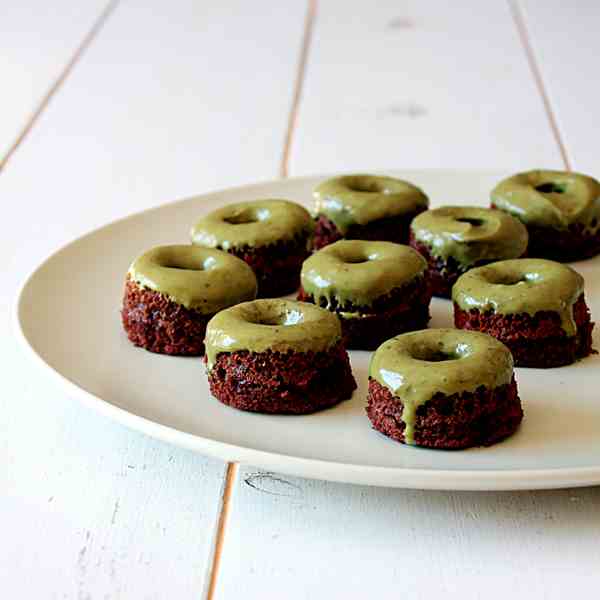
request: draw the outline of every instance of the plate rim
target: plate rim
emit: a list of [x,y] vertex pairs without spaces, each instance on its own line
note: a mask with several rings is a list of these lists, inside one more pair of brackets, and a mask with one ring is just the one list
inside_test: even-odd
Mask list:
[[[82,233],[54,250],[25,275],[17,289],[12,311],[12,330],[23,353],[67,393],[95,412],[130,429],[170,444],[227,462],[237,462],[301,477],[352,484],[411,489],[458,491],[507,491],[553,489],[590,486],[600,484],[600,460],[598,466],[562,467],[543,469],[437,469],[373,466],[301,457],[256,449],[202,437],[152,420],[120,407],[82,388],[47,363],[29,341],[25,333],[21,316],[26,289],[46,264],[55,259],[63,252],[92,234],[96,234],[122,223],[159,210],[167,206],[172,207],[213,194],[245,190],[272,184],[298,182],[331,176],[327,174],[315,174],[296,177],[269,179],[231,187],[217,189],[159,204],[129,214]],[[503,169],[423,169],[390,170],[386,173],[400,172],[475,173],[502,176]]]

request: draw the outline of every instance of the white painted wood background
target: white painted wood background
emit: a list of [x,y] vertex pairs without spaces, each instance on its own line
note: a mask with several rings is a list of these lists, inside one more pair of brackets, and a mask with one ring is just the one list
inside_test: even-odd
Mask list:
[[43,256],[78,234],[127,213],[193,193],[288,174],[412,167],[502,168],[563,167],[600,174],[595,131],[600,95],[596,66],[600,50],[600,5],[590,0],[567,3],[558,0],[377,2],[325,0],[315,3],[126,0],[121,2],[8,0],[0,5],[0,189],[5,225],[0,243],[4,265],[0,293],[0,359],[3,386],[0,396],[0,584],[3,598],[395,598],[400,596],[482,598],[596,598],[600,579],[600,490],[596,488],[550,492],[474,494],[386,490],[295,479],[242,466],[239,470],[136,434],[92,414],[61,394],[21,356],[10,333],[12,305],[19,281]]

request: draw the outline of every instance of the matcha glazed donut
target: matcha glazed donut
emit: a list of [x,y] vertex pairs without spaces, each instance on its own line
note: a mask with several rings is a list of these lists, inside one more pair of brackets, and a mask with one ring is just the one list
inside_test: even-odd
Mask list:
[[426,274],[427,264],[421,255],[410,247],[389,242],[373,242],[358,240],[340,240],[318,251],[304,262],[301,273],[301,287],[298,299],[316,304],[333,312],[339,317],[347,347],[358,349],[374,349],[385,340],[402,332],[424,328],[430,319],[429,306],[431,295]]
[[272,199],[241,202],[227,205],[210,213],[198,221],[191,231],[192,244],[224,250],[244,260],[255,272],[258,282],[258,295],[264,297],[279,296],[294,292],[298,289],[301,264],[308,255],[314,226],[309,212],[298,204],[285,200]]
[[528,241],[527,230],[517,219],[501,211],[486,208],[449,206],[426,211],[415,218],[411,225],[410,245],[421,253],[427,261],[434,296],[449,297],[452,286],[461,274],[474,267],[499,260],[521,257],[526,252]]
[[153,352],[180,355],[197,355],[204,353],[204,338],[207,322],[214,314],[224,308],[255,298],[257,289],[256,279],[251,269],[240,259],[218,250],[182,245],[159,246],[143,254],[132,263],[127,275],[121,315],[123,326],[131,342]]
[[529,234],[529,244],[528,255],[532,257],[552,259],[562,262],[573,261],[591,257],[600,253],[600,182],[589,176],[577,173],[562,171],[535,170],[514,175],[500,182],[491,192],[491,205],[508,213],[521,220],[527,227]]
[[330,179],[320,184],[314,191],[315,203],[316,227],[314,245],[318,249],[343,238],[395,242],[404,244],[408,242],[408,230],[411,220],[428,207],[428,198],[419,188],[408,182],[389,177],[370,175],[347,175]]
[[207,325],[206,338],[206,359],[209,383],[212,394],[220,401],[235,408],[254,412],[288,414],[305,414],[332,406],[351,396],[356,384],[352,375],[348,356],[343,342],[340,321],[328,311],[307,303],[280,299],[264,299],[240,304],[216,314]]
[[375,429],[396,440],[407,444],[435,448],[457,449],[496,443],[514,432],[520,423],[523,415],[514,377],[512,356],[506,346],[486,334],[448,329],[430,329],[401,335],[388,340],[377,349],[370,362],[367,413]]
[[584,297],[584,279],[570,267],[556,262],[540,259],[518,259],[498,262],[471,270],[459,278],[452,290],[455,324],[457,328],[481,331],[492,335],[508,346],[513,355],[516,366],[546,368],[569,364],[592,353],[592,333],[593,325]]

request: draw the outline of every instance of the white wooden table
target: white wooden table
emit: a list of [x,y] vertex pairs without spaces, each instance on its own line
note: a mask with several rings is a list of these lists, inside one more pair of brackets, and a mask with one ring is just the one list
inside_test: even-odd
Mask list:
[[205,459],[127,430],[85,410],[34,369],[18,349],[10,331],[12,305],[19,281],[48,253],[79,234],[115,218],[172,199],[245,182],[307,173],[413,167],[494,168],[568,167],[600,175],[597,144],[599,107],[600,3],[591,0],[437,1],[275,1],[125,0],[105,5],[106,0],[7,0],[0,4],[0,191],[2,214],[0,304],[0,590],[1,598],[397,598],[597,598],[600,581],[600,492],[599,488],[527,493],[447,493],[375,489],[296,479]]

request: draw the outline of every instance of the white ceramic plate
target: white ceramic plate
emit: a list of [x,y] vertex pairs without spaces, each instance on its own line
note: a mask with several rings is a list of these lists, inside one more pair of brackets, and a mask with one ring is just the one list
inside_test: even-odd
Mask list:
[[[19,334],[33,357],[65,390],[111,418],[157,438],[229,461],[241,461],[272,470],[309,477],[364,484],[417,488],[486,490],[552,488],[600,483],[600,358],[596,355],[570,366],[552,370],[517,369],[517,379],[526,417],[517,435],[490,448],[461,451],[428,450],[399,445],[373,430],[364,412],[369,352],[351,352],[352,365],[359,387],[352,399],[328,410],[308,416],[269,416],[246,413],[224,406],[210,396],[203,364],[199,358],[179,358],[152,354],[131,346],[122,330],[119,313],[124,275],[133,257],[160,243],[187,243],[189,228],[199,216],[228,202],[269,197],[289,198],[310,206],[312,188],[323,178],[313,177],[263,183],[214,193],[161,206],[107,225],[67,245],[44,262],[27,280],[18,299],[17,316]],[[433,206],[444,204],[486,205],[490,188],[504,173],[429,171],[395,172],[421,186],[431,198]],[[574,265],[585,276],[587,297],[593,314],[600,319],[600,257]],[[447,301],[433,300],[431,326],[451,326],[451,305]]]

